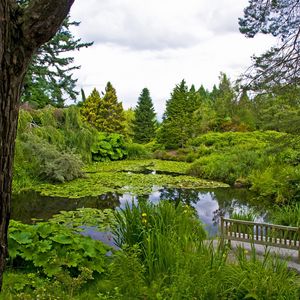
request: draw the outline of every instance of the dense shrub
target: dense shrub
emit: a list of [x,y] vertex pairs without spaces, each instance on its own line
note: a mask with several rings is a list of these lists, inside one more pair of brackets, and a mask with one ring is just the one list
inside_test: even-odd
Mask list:
[[95,141],[97,136],[97,131],[81,121],[81,117],[77,108],[73,106],[63,109],[58,109],[50,106],[40,110],[20,110],[16,144],[13,187],[15,191],[28,187],[39,180],[56,181],[61,182],[70,180],[82,176],[81,169],[83,165],[82,161],[86,162],[90,162],[92,157],[91,152],[91,148]]
[[27,172],[23,174],[25,176],[36,177],[51,182],[61,182],[68,181],[83,176],[83,172],[81,170],[83,164],[79,157],[73,153],[61,152],[55,146],[32,134],[27,134],[26,140],[18,142],[17,150],[19,150],[17,154],[19,159],[23,158],[22,163],[22,168],[15,168],[15,175],[22,177],[23,170],[27,167]]
[[210,133],[202,135],[190,141],[191,145],[197,148],[195,157],[199,157],[191,166],[188,173],[192,175],[214,180],[219,180],[237,186],[251,186],[252,191],[261,196],[271,201],[283,202],[300,200],[300,177],[299,173],[300,151],[300,141],[299,137],[291,135],[270,131],[264,132],[243,132]]
[[127,156],[128,159],[142,159],[151,158],[151,154],[147,148],[146,149],[145,145],[134,143],[129,143],[131,144],[126,144]]
[[115,133],[107,134],[109,133],[98,133],[98,137],[97,140],[92,147],[92,157],[93,161],[100,161],[102,162],[107,161],[111,161],[125,159],[127,156],[127,151],[125,142],[123,136],[119,134]]

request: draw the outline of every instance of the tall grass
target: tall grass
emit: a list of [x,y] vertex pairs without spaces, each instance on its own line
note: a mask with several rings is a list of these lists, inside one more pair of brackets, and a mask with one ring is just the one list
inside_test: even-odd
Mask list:
[[175,206],[174,202],[162,201],[157,205],[147,202],[142,202],[138,205],[132,204],[133,205],[126,204],[124,209],[116,213],[116,217],[118,221],[118,225],[114,230],[117,245],[122,248],[125,245],[132,247],[137,244],[141,252],[140,257],[147,270],[147,277],[149,281],[163,274],[170,274],[171,270],[176,264],[178,256],[195,251],[206,236],[204,229],[191,208],[182,204]]
[[283,207],[276,207],[274,211],[271,214],[271,220],[273,223],[282,225],[286,226],[290,226],[299,227],[300,225],[300,203],[296,203],[296,204],[281,206]]

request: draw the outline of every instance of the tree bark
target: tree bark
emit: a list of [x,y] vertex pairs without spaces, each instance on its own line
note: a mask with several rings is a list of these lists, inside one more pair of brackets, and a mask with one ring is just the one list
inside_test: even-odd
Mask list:
[[0,219],[0,291],[2,286],[3,275],[7,253],[7,234],[9,223],[11,207],[12,175],[14,153],[19,107],[19,102],[24,76],[33,55],[40,45],[46,42],[53,37],[69,11],[74,0],[31,0],[26,8],[20,8],[15,0],[0,0]]

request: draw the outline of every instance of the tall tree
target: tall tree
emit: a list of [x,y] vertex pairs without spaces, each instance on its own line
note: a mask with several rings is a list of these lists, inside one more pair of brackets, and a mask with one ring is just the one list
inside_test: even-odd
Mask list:
[[262,55],[258,57],[254,57],[254,64],[245,75],[248,86],[253,89],[265,90],[274,86],[290,84],[299,85],[300,81],[300,0],[249,0],[249,4],[244,11],[244,18],[239,18],[240,31],[248,37],[253,38],[257,33],[270,34],[278,38],[279,42],[278,46],[272,48]]
[[144,88],[139,96],[137,105],[135,109],[135,118],[133,122],[134,126],[134,141],[138,143],[146,143],[151,141],[155,137],[156,123],[156,116],[149,90],[146,88]]
[[17,126],[20,96],[22,88],[24,77],[33,56],[39,47],[53,37],[67,15],[74,0],[32,0],[24,7],[19,5],[18,1],[14,0],[0,0],[0,287],[2,286],[3,274],[7,252],[7,232],[9,223],[11,207],[12,170]]
[[108,82],[105,89],[105,93],[102,99],[99,93],[95,88],[91,94],[82,105],[81,112],[84,118],[92,125],[102,132],[113,133],[117,133],[124,134],[125,126],[125,118],[122,103],[118,101],[116,91],[110,82]]
[[232,130],[231,126],[233,125],[232,121],[235,113],[235,109],[237,97],[236,96],[230,80],[225,73],[221,73],[219,77],[219,84],[217,89],[213,89],[211,96],[213,101],[213,106],[217,116],[217,121],[218,125],[216,129],[224,131]]
[[101,131],[111,133],[117,133],[124,134],[124,124],[125,118],[123,112],[123,107],[121,102],[118,102],[118,100],[115,89],[110,82],[108,82],[105,89],[105,93],[99,105],[98,110],[98,117],[96,127]]
[[83,117],[83,119],[92,125],[96,127],[96,121],[98,117],[97,113],[99,105],[100,105],[101,98],[99,93],[95,87],[92,92],[86,99],[83,103],[82,101],[82,106],[80,110],[81,114]]
[[167,101],[166,106],[165,112],[163,116],[163,121],[160,130],[158,134],[158,138],[159,142],[165,145],[169,149],[176,149],[180,147],[184,147],[188,139],[192,137],[195,133],[195,129],[192,116],[194,111],[199,107],[199,103],[200,99],[199,94],[195,91],[194,86],[189,90],[184,80],[182,80],[180,84],[175,87],[171,95],[171,98]]
[[[50,41],[43,45],[36,51],[25,77],[21,101],[24,102],[28,102],[40,108],[50,104],[59,107],[63,107],[66,99],[70,99],[75,100],[78,94],[76,90],[76,85],[77,79],[73,78],[72,71],[81,67],[74,64],[74,59],[70,54],[70,52],[92,45],[92,43],[82,43],[80,39],[75,39],[70,30],[70,26],[79,26],[80,22],[71,22],[69,15],[64,21],[62,25],[54,37]],[[29,0],[22,0],[24,6]]]

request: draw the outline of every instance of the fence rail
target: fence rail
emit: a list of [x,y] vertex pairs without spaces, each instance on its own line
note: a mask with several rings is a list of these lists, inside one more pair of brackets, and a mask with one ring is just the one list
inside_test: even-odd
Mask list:
[[298,250],[298,259],[300,263],[300,227],[294,227],[263,223],[259,223],[247,221],[232,219],[221,217],[221,238],[222,242],[224,239],[230,241],[232,240],[264,245],[295,250]]

